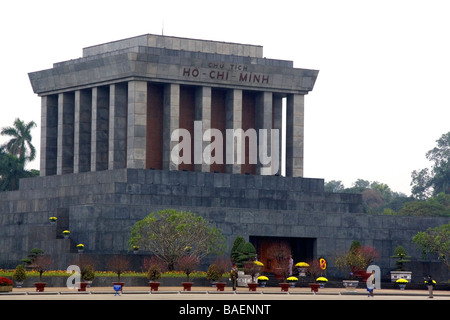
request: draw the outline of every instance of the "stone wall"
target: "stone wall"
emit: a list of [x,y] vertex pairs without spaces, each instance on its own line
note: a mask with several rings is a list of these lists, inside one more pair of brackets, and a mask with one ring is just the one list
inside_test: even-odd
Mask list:
[[[330,263],[330,274],[334,273],[332,262],[336,254],[346,252],[354,239],[374,247],[381,253],[381,259],[376,263],[382,267],[384,277],[396,262],[390,257],[397,246],[402,244],[415,261],[420,259],[420,253],[414,248],[411,239],[416,233],[430,227],[435,227],[448,222],[448,218],[429,218],[362,214],[361,195],[330,193],[323,192],[323,179],[291,178],[275,176],[262,176],[175,171],[122,169],[42,177],[21,180],[20,191],[0,193],[0,268],[14,268],[30,249],[40,248],[54,257],[54,268],[65,269],[77,256],[75,245],[82,242],[86,247],[86,254],[95,255],[130,254],[127,243],[131,226],[151,212],[169,208],[197,212],[223,231],[229,250],[236,236],[241,235],[248,239],[252,236],[306,238],[314,238],[314,256],[326,256]],[[60,232],[66,229],[71,231],[71,239],[63,239]],[[50,225],[48,219],[51,215],[59,218],[56,226]]]

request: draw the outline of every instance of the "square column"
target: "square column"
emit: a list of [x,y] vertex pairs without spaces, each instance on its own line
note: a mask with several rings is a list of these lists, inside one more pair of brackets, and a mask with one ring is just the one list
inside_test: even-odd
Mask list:
[[74,95],[73,91],[68,93],[60,93],[58,96],[58,127],[57,150],[57,174],[59,175],[69,173],[73,173],[74,169]]
[[127,164],[127,121],[128,113],[127,115],[128,101],[128,87],[126,83],[121,83],[119,84],[114,84],[110,85],[110,96],[109,100],[110,104],[109,109],[109,133],[108,164],[108,169],[114,169],[125,168]]
[[177,84],[167,84],[164,89],[164,99],[163,122],[163,170],[178,170],[178,164],[171,162],[171,154],[172,150],[180,142],[176,141],[171,141],[172,132],[179,128],[180,100],[180,86]]
[[91,171],[99,171],[108,169],[108,155],[109,117],[109,86],[105,86],[103,87],[96,87],[92,89],[92,111],[91,134]]
[[303,164],[304,130],[304,95],[291,94],[287,96],[286,117],[286,177],[303,177]]
[[75,108],[74,145],[74,173],[90,171],[91,151],[91,139],[92,95],[91,90],[77,90],[75,93]]
[[[195,108],[195,121],[201,121],[202,127],[201,132],[194,132],[194,136],[201,136],[201,143],[197,143],[197,141],[194,141],[194,157],[195,171],[210,172],[210,164],[205,163],[203,156],[203,152],[208,145],[210,144],[211,140],[207,141],[203,141],[203,136],[206,130],[211,129],[211,87],[200,87],[196,89]],[[200,128],[194,127],[194,131],[198,130],[200,131]]]
[[146,169],[146,135],[147,113],[147,98],[148,94],[147,89],[147,82],[143,81],[130,81],[128,84],[128,109],[127,132],[127,168]]
[[282,162],[283,138],[282,140],[283,130],[283,97],[280,95],[274,95],[273,98],[273,129],[278,129],[279,136],[276,142],[276,137],[272,137],[273,146],[272,144],[272,151],[278,145],[278,168],[272,165],[272,175],[281,175],[283,163]]
[[270,92],[262,92],[257,95],[256,100],[256,121],[258,141],[258,153],[257,157],[258,161],[256,168],[256,174],[261,175],[272,175],[272,164],[273,160],[272,143],[272,132],[271,130],[273,126],[273,94]]
[[58,126],[58,95],[50,95],[41,97],[41,133],[40,142],[41,146],[40,153],[40,175],[42,176],[55,175],[57,166],[57,148]]
[[[242,100],[243,94],[242,90],[233,89],[226,92],[226,129],[233,129],[233,134],[238,130],[242,130]],[[241,164],[237,161],[245,161],[245,143],[236,143],[236,139],[234,134],[232,135],[227,132],[225,140],[226,142],[226,153],[225,157],[226,163],[226,173],[241,174]],[[238,150],[240,144],[240,150]]]

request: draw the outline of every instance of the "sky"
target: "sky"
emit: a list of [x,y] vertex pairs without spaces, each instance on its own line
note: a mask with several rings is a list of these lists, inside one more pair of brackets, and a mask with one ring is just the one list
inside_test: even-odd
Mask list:
[[[450,21],[450,2],[446,0],[375,0],[326,0],[230,1],[170,0],[161,1],[145,0],[110,1],[97,0],[57,1],[49,0],[3,1],[0,5],[1,54],[0,65],[0,128],[12,125],[16,117],[26,122],[34,120],[38,126],[32,133],[35,147],[40,150],[40,99],[32,90],[27,73],[51,68],[53,63],[79,58],[84,47],[145,34],[153,34],[258,45],[262,46],[266,58],[294,61],[295,68],[320,70],[313,90],[305,98],[304,176],[310,178],[322,178],[326,181],[339,180],[348,188],[358,179],[385,183],[394,191],[410,195],[411,171],[431,166],[424,154],[437,145],[435,141],[450,130],[450,45],[449,41]],[[39,158],[28,165],[29,169],[39,169]],[[0,145],[7,139],[0,136]]]

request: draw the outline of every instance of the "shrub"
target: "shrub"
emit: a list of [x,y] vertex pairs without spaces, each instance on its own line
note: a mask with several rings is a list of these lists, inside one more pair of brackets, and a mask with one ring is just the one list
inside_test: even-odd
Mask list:
[[187,278],[187,282],[189,282],[189,275],[199,266],[200,262],[199,258],[195,256],[191,255],[189,255],[181,257],[178,261],[178,268],[186,274]]
[[20,282],[25,280],[27,277],[26,271],[22,265],[18,265],[15,270],[13,275],[13,279]]

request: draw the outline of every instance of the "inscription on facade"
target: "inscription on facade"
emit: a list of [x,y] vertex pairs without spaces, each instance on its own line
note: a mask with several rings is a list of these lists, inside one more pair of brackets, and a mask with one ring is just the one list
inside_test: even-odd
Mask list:
[[216,63],[210,62],[207,68],[191,67],[182,67],[182,75],[184,78],[220,81],[229,81],[241,83],[262,84],[269,84],[270,76],[266,74],[252,72],[248,71],[248,66],[242,64]]

